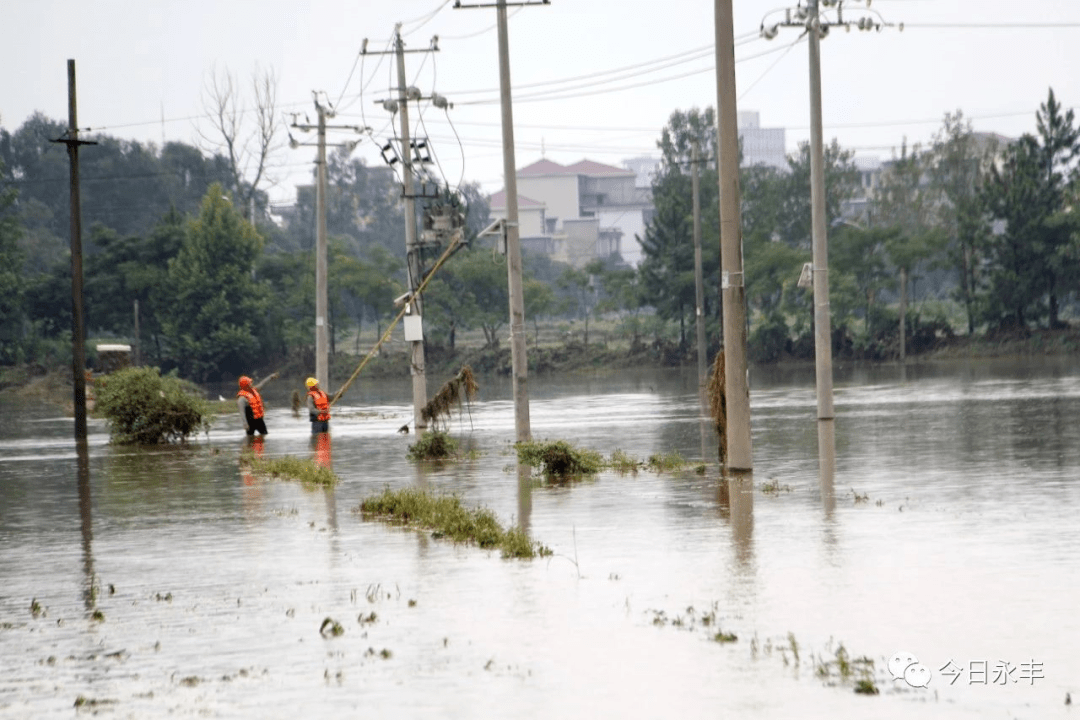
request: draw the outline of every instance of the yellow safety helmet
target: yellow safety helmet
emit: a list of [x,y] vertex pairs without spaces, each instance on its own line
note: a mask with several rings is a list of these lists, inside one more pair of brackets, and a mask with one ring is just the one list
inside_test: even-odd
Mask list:
[[318,380],[313,377],[308,377],[305,382],[306,386],[310,388],[318,385]]

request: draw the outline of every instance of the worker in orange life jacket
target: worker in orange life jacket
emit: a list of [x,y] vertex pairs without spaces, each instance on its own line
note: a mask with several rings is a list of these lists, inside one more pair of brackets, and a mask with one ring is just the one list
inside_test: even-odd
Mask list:
[[330,416],[329,410],[330,404],[328,395],[320,388],[317,378],[309,377],[305,382],[308,389],[307,396],[307,406],[312,427],[312,433],[328,432]]
[[250,377],[242,375],[239,379],[239,390],[237,394],[237,403],[243,420],[246,433],[250,436],[258,432],[262,435],[266,435],[268,431],[265,423],[263,402],[258,390],[266,382],[277,377],[277,372],[262,380],[258,385],[253,385]]

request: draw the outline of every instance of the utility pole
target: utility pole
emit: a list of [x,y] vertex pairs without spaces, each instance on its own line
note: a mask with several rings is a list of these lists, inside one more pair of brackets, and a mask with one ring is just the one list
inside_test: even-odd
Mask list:
[[703,393],[708,381],[706,333],[704,315],[704,290],[699,183],[699,166],[701,161],[699,143],[695,141],[692,147],[691,163],[692,169],[693,237],[695,272],[697,349],[699,393]]
[[513,385],[516,439],[520,442],[531,440],[527,369],[527,355],[524,310],[518,203],[508,41],[507,6],[548,5],[549,0],[538,2],[510,2],[499,0],[493,4],[462,5],[460,0],[456,0],[454,8],[496,7],[497,14],[504,177],[507,216],[504,228],[507,255]]
[[85,442],[87,437],[85,330],[83,295],[83,267],[82,258],[80,180],[78,152],[79,145],[94,145],[98,143],[78,140],[75,59],[67,59],[69,113],[69,126],[63,137],[51,141],[66,144],[69,156],[70,174],[70,246],[72,285],[72,360],[74,395],[75,440]]
[[[328,128],[337,129],[351,129],[360,134],[364,129],[356,126],[328,126],[326,120],[335,114],[332,108],[319,101],[319,92],[313,92],[317,118],[317,125],[297,124],[295,115],[291,126],[305,132],[315,129],[317,133],[316,188],[316,304],[315,330],[316,360],[315,376],[322,387],[329,388],[328,295],[327,237],[326,216],[327,177],[326,168],[326,137]],[[351,152],[357,142],[338,144]],[[293,141],[289,142],[292,148],[310,144]]]
[[[414,183],[412,164],[412,147],[408,117],[409,89],[406,84],[404,56],[404,45],[398,24],[396,31],[395,47],[399,96],[400,132],[402,146],[401,157],[403,168],[403,184],[405,207],[405,235],[407,258],[407,276],[412,307],[410,313],[423,317],[423,298],[416,292],[422,280],[422,258],[417,236]],[[421,410],[427,402],[424,342],[422,338],[411,342],[411,372],[413,392],[414,428],[418,435],[427,426]]]
[[718,152],[723,321],[725,372],[725,395],[727,414],[727,465],[730,470],[749,470],[753,468],[747,358],[746,306],[743,267],[739,175],[732,0],[715,0],[715,19],[718,137]]
[[[785,19],[768,27],[762,20],[760,34],[767,39],[775,38],[780,26],[801,28],[808,35],[811,127],[810,158],[811,172],[812,232],[812,281],[814,301],[815,355],[817,398],[817,414],[819,422],[834,420],[830,306],[828,272],[826,198],[822,117],[820,54],[820,40],[828,35],[831,25],[844,26],[849,32],[852,26],[864,31],[879,30],[888,24],[880,21],[880,15],[869,9],[870,0],[852,0],[852,4],[865,2],[865,13],[873,13],[861,17],[855,22],[845,21],[843,16],[845,0],[806,0],[805,7],[801,0],[795,9],[785,9]],[[819,5],[827,9],[835,7],[835,21],[824,19]],[[824,432],[819,427],[819,437]]]
[[[425,188],[419,196],[415,189],[413,162],[413,153],[417,153],[416,161],[422,163],[431,161],[421,156],[420,149],[427,141],[415,141],[410,137],[409,114],[409,102],[429,99],[436,107],[447,108],[452,105],[445,98],[434,93],[426,99],[419,89],[406,84],[404,55],[409,52],[438,52],[437,36],[433,37],[430,47],[417,50],[406,50],[401,34],[401,22],[395,28],[394,50],[384,52],[368,52],[366,38],[360,54],[395,54],[398,85],[397,99],[382,100],[383,108],[392,113],[400,113],[400,154],[389,158],[385,154],[393,148],[392,142],[383,147],[383,157],[391,166],[400,160],[402,167],[402,184],[405,207],[405,233],[408,286],[405,333],[410,346],[410,369],[412,378],[414,425],[417,434],[428,426],[422,412],[427,402],[425,355],[422,331],[423,297],[418,291],[424,279],[422,261],[422,238],[418,235],[416,217],[416,197],[432,198],[439,195],[428,195]],[[408,318],[416,318],[419,322],[411,324]]]

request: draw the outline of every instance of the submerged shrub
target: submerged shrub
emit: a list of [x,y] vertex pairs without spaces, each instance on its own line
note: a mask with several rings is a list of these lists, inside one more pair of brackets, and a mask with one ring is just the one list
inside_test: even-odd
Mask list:
[[188,436],[201,430],[208,430],[210,423],[209,404],[198,395],[198,387],[171,375],[161,376],[158,368],[140,367],[120,370],[95,381],[96,412],[108,420],[113,441],[120,444],[151,444],[186,441]]
[[441,459],[453,457],[457,451],[457,442],[445,432],[437,431],[426,431],[418,438],[417,442],[408,447],[408,457],[414,460]]
[[524,441],[516,444],[517,455],[520,462],[540,470],[549,477],[562,478],[596,474],[603,466],[602,456],[594,451],[577,448],[562,440],[556,441]]

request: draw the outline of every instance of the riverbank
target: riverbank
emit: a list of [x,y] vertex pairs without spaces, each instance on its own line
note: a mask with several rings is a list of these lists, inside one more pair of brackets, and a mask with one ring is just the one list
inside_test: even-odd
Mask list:
[[[692,348],[683,350],[675,343],[644,343],[632,348],[619,343],[597,342],[588,345],[576,340],[527,347],[529,376],[616,370],[627,368],[655,368],[688,366],[696,363],[696,351]],[[931,349],[906,356],[907,363],[922,363],[946,360],[989,358],[1029,358],[1053,356],[1080,356],[1080,328],[1040,330],[996,336],[957,336],[942,340]],[[0,394],[64,405],[71,411],[72,379],[68,367],[11,366],[0,368]],[[426,355],[428,373],[439,376],[451,375],[467,364],[478,375],[512,375],[511,349],[506,345],[496,348],[460,347],[452,349],[431,346]],[[362,376],[369,378],[400,378],[409,376],[410,368],[408,351],[394,348],[374,357],[363,367]],[[332,376],[345,382],[358,368],[365,356],[339,352],[332,359]],[[309,364],[297,359],[252,371],[261,377],[276,371],[284,377],[304,377],[312,373]],[[884,361],[868,361],[835,353],[834,361],[871,365],[895,363],[897,358]],[[787,366],[813,364],[813,359],[786,357],[776,364]]]

